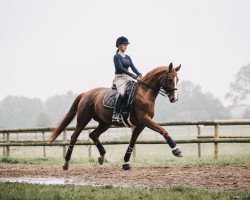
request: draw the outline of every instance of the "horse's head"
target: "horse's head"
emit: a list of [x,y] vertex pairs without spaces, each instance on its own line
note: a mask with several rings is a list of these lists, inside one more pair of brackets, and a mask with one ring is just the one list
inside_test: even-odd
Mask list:
[[170,64],[167,71],[165,72],[161,78],[160,83],[161,88],[162,88],[167,95],[169,99],[170,102],[173,103],[177,101],[178,99],[177,89],[177,85],[179,78],[178,80],[177,72],[180,70],[181,66],[181,65],[175,68],[171,62]]

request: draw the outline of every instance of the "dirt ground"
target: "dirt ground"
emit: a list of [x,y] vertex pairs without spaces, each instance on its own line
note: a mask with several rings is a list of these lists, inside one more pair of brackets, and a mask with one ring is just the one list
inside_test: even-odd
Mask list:
[[245,190],[250,191],[250,166],[219,166],[213,165],[201,166],[197,165],[191,166],[132,166],[131,170],[125,171],[121,169],[121,166],[112,166],[108,165],[100,166],[95,164],[91,165],[83,165],[85,166],[71,165],[68,171],[63,171],[61,166],[22,165],[20,164],[0,164],[0,179],[17,179],[30,177],[28,179],[37,178],[44,178],[51,179],[60,178],[71,184],[78,183],[84,183],[87,185],[110,185],[117,186],[140,187],[145,188],[152,187],[156,188],[161,187],[167,187],[175,185],[180,185],[197,186],[209,189],[220,190]]

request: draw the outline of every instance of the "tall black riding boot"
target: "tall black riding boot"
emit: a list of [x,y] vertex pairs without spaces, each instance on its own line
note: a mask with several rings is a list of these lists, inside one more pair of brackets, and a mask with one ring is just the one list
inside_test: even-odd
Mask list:
[[114,109],[113,111],[112,122],[120,122],[120,121],[119,117],[122,103],[122,96],[119,94],[116,100]]

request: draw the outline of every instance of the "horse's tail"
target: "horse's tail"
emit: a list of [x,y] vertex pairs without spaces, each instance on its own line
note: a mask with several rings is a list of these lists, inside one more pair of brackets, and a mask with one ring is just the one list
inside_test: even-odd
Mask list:
[[77,112],[78,105],[81,99],[84,94],[85,93],[82,93],[75,99],[70,109],[66,115],[64,117],[57,127],[53,130],[49,138],[49,143],[52,144],[60,134],[70,123],[74,118]]

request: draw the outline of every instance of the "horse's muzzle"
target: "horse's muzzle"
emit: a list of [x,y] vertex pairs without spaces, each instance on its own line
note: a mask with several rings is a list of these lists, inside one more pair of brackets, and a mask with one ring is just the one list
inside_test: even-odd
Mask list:
[[174,103],[179,99],[177,98],[176,100],[173,96],[173,98],[170,98],[170,102],[173,103]]

